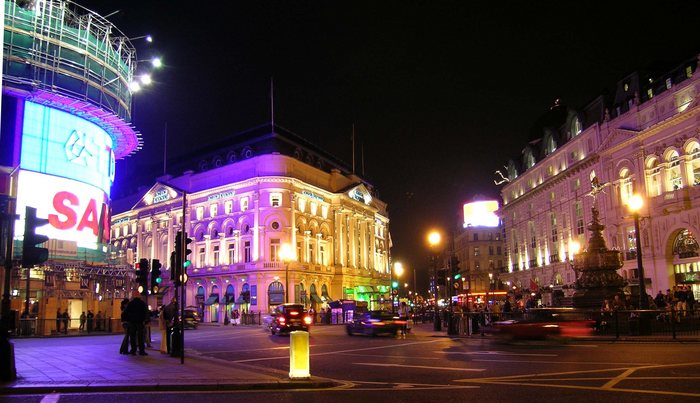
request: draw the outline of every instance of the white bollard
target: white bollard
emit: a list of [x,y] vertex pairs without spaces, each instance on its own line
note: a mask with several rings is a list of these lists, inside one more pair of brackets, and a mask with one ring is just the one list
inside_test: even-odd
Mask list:
[[290,334],[290,364],[289,379],[306,379],[310,378],[309,349],[309,333],[305,331],[292,331]]

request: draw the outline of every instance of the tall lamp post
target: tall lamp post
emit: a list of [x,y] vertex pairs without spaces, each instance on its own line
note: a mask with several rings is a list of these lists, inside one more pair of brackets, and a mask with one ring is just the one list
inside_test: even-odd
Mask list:
[[436,231],[431,231],[427,237],[428,243],[433,252],[432,261],[433,259],[434,289],[434,301],[435,301],[433,322],[434,326],[434,331],[441,331],[441,319],[438,310],[438,290],[437,279],[438,281],[437,258],[438,260],[437,250],[441,243],[441,234]]
[[[398,295],[398,278],[402,276],[404,270],[403,266],[401,262],[395,262],[392,269],[391,273],[392,277],[391,282],[391,293],[392,313],[396,312],[394,297],[394,289]],[[396,276],[396,280],[394,280],[393,274],[397,275]]]
[[289,303],[289,263],[294,260],[294,252],[290,244],[285,243],[280,246],[279,257],[283,262],[285,266],[285,303]]
[[[640,216],[640,212],[644,202],[641,196],[635,193],[628,201],[628,207],[633,216],[634,220],[635,236],[637,256],[637,265],[639,280],[639,310],[649,310],[649,305],[646,290],[645,277],[643,265],[643,261],[639,226]],[[651,334],[651,324],[649,316],[646,312],[640,312],[639,319],[639,334]]]

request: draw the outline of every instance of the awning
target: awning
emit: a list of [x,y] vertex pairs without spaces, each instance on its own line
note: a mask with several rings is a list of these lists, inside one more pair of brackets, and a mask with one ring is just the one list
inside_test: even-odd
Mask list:
[[242,292],[235,301],[235,304],[245,304],[249,303],[250,299],[250,293],[248,292]]
[[207,300],[206,299],[205,305],[211,305],[219,302],[219,295],[217,294],[211,294]]
[[321,304],[323,303],[323,300],[315,293],[310,294],[310,295],[312,302],[318,303]]
[[327,293],[323,293],[321,297],[322,297],[322,300],[326,301],[330,301],[331,299],[331,298]]
[[284,293],[279,293],[273,292],[268,294],[268,301],[270,305],[276,305],[284,303]]
[[224,300],[225,300],[225,304],[229,304],[234,303],[235,299],[235,295],[231,294],[226,294]]

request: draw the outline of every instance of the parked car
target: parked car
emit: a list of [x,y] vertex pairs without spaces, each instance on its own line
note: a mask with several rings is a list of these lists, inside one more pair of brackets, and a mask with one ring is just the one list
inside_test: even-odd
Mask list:
[[387,311],[370,311],[368,312],[355,314],[352,320],[346,324],[346,331],[348,335],[362,334],[370,336],[375,336],[381,334],[387,334],[396,335],[406,325],[406,321],[398,319],[399,317]]
[[544,339],[553,337],[558,338],[565,338],[587,336],[592,334],[595,326],[595,321],[589,318],[583,313],[570,308],[541,308],[528,310],[522,318],[495,322],[490,326],[484,328],[484,332],[506,339]]
[[268,324],[269,329],[272,335],[279,334],[288,334],[292,331],[297,330],[308,331],[313,320],[302,304],[286,303],[277,306],[269,317]]
[[197,329],[198,324],[200,320],[199,316],[196,310],[192,309],[187,309],[187,307],[184,311],[184,328],[186,329],[190,328],[191,329]]

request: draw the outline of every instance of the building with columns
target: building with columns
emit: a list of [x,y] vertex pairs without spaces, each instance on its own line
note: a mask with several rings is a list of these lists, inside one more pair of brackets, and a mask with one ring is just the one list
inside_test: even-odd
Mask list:
[[[543,290],[561,290],[562,299],[571,294],[576,277],[572,258],[579,247],[585,249],[589,234],[592,204],[597,202],[607,248],[621,250],[624,261],[620,273],[630,284],[626,292],[635,293],[639,284],[636,243],[633,217],[626,204],[633,194],[640,194],[645,199],[641,214],[641,249],[647,293],[653,294],[677,286],[687,286],[700,298],[700,249],[697,238],[700,228],[700,77],[697,71],[698,61],[694,57],[667,71],[655,72],[635,72],[620,80],[609,96],[601,96],[579,109],[568,108],[558,102],[536,124],[521,155],[508,162],[502,180],[503,207],[499,210],[505,226],[508,255],[508,270],[500,278],[515,285],[517,293],[539,293]],[[595,198],[590,196],[592,180],[602,184],[604,191]]]
[[[351,299],[365,302],[370,308],[379,306],[388,295],[390,246],[389,223],[386,204],[374,196],[371,185],[347,169],[336,159],[294,134],[276,126],[266,125],[239,134],[224,143],[208,148],[197,155],[197,169],[184,171],[181,175],[159,177],[151,187],[114,203],[112,219],[112,251],[117,259],[159,259],[164,267],[164,286],[159,295],[149,296],[150,305],[161,303],[173,294],[169,277],[170,255],[174,248],[176,233],[182,229],[183,190],[186,194],[184,227],[192,243],[186,290],[186,305],[197,306],[206,322],[223,322],[225,315],[233,309],[251,312],[268,312],[272,306],[285,302],[299,302],[318,311],[332,300]],[[284,261],[279,253],[286,243],[292,251],[293,258]]]

